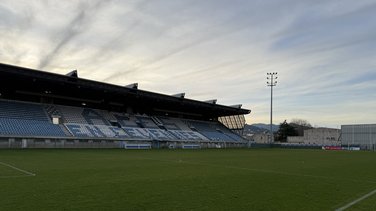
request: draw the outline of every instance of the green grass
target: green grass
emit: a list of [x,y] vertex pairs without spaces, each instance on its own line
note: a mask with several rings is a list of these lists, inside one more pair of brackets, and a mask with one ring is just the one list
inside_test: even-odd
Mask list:
[[[185,150],[151,150],[145,151],[119,150],[65,150],[0,150],[0,161],[36,174],[36,176],[31,176],[0,164],[0,210],[145,210],[335,210],[376,189],[376,153],[368,152],[269,149]],[[352,206],[348,210],[376,210],[376,194]]]

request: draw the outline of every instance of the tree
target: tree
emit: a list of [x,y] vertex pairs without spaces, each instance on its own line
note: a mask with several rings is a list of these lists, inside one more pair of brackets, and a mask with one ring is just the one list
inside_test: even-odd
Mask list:
[[280,123],[280,125],[279,129],[277,133],[277,140],[281,142],[287,142],[287,137],[290,136],[297,136],[298,134],[294,127],[287,123],[286,119],[283,123]]
[[311,124],[306,120],[297,118],[295,118],[291,120],[290,124],[292,123],[297,125],[305,127],[309,127],[312,128]]
[[295,118],[291,120],[290,125],[293,126],[298,134],[298,136],[303,136],[304,134],[304,130],[311,129],[312,129],[312,127],[310,123],[307,120]]

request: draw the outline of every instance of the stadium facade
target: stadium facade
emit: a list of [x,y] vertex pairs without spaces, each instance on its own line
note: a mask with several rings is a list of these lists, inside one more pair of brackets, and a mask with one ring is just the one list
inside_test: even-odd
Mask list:
[[167,95],[138,89],[138,85],[121,86],[80,78],[76,70],[65,75],[61,75],[0,63],[0,148],[161,148],[185,148],[242,147],[247,146],[247,141],[241,137],[245,122],[244,115],[249,114],[250,110],[241,108],[241,105],[227,106],[217,104],[215,100],[204,102],[185,98],[185,94]]

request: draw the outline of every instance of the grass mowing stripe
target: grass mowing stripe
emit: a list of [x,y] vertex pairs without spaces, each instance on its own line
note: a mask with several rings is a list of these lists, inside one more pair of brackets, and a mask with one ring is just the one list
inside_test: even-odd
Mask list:
[[215,167],[227,168],[231,169],[246,170],[256,172],[274,174],[289,176],[293,176],[306,177],[321,179],[338,180],[353,182],[364,182],[369,183],[376,184],[376,181],[364,180],[358,180],[339,178],[317,175],[303,174],[299,174],[284,172],[270,170],[260,169],[251,168],[239,167],[222,165],[205,163],[201,162],[192,162],[180,160],[176,161],[176,160],[161,159],[157,159],[140,157],[137,159],[151,160],[163,162],[184,163],[194,165],[199,165]]
[[371,196],[376,193],[376,189],[372,191],[353,201],[349,203],[344,206],[337,209],[334,211],[341,211],[345,210],[358,203]]
[[26,174],[29,176],[35,176],[37,175],[33,173],[22,169],[16,167],[6,163],[2,162],[0,162],[1,165],[6,166],[13,169]]

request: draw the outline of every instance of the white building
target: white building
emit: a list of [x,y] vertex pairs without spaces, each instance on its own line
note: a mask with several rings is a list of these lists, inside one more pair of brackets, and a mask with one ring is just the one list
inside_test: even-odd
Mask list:
[[303,144],[310,145],[331,146],[337,146],[341,145],[340,138],[340,130],[338,129],[324,128],[314,128],[312,129],[304,130],[304,136],[293,136],[287,137],[287,142],[290,143]]

